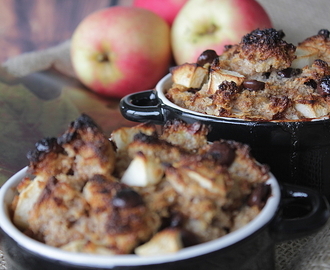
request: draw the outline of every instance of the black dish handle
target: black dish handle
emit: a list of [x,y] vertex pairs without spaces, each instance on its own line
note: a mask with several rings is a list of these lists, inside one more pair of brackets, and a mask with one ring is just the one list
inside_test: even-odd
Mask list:
[[121,113],[125,118],[131,121],[139,122],[143,122],[150,121],[156,124],[164,124],[163,111],[160,100],[158,98],[155,90],[146,90],[144,91],[138,92],[130,94],[122,98],[119,105]]
[[274,234],[275,241],[279,242],[293,239],[309,235],[317,231],[327,223],[330,214],[329,209],[329,204],[326,198],[318,192],[312,189],[305,187],[283,183],[281,186],[281,201],[278,213],[273,222],[271,228]]

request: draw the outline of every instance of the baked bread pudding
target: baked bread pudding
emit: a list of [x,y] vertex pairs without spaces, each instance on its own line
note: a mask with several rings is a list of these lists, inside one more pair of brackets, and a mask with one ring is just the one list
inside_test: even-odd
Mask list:
[[17,187],[18,194],[12,203],[13,219],[14,224],[27,235],[44,243],[67,251],[110,255],[123,254],[136,254],[140,256],[148,256],[175,252],[183,248],[215,239],[241,228],[259,214],[271,193],[270,187],[266,182],[270,176],[268,167],[260,164],[252,157],[248,146],[234,141],[220,140],[211,143],[207,142],[208,127],[197,122],[190,124],[177,120],[166,123],[161,129],[147,122],[131,127],[123,127],[113,131],[109,139],[89,116],[83,114],[69,125],[68,129],[57,138],[45,138],[39,141],[27,156],[29,160],[28,173]]
[[257,29],[244,36],[240,43],[226,46],[224,51],[220,56],[214,50],[206,50],[196,59],[196,63],[187,63],[170,68],[174,85],[164,93],[170,101],[181,107],[209,115],[259,121],[304,121],[316,118],[328,118],[330,111],[330,44],[329,31],[325,29],[320,30],[317,34],[301,42],[296,46],[284,40],[285,33],[272,29]]

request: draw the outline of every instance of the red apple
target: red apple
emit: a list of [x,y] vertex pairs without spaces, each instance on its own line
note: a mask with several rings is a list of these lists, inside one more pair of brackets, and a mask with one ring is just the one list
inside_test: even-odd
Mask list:
[[179,11],[187,1],[188,0],[133,0],[133,1],[132,5],[138,7],[144,8],[149,10],[157,14],[167,21],[167,23],[171,26],[175,18]]
[[168,71],[169,64],[171,60],[170,29],[166,21],[153,12],[140,8],[128,6],[114,6],[95,12],[84,19],[78,26],[73,34],[71,42],[71,58],[74,69],[80,81],[92,90],[100,94],[120,98],[130,93],[153,88],[156,84]]
[[234,44],[238,43],[244,35],[258,28],[262,29],[272,27],[271,21],[268,15],[261,5],[256,0],[189,0],[178,13],[173,23],[171,31],[172,45],[172,49],[175,61],[179,65],[187,62],[191,63],[195,62],[200,54],[207,49],[213,49],[220,55],[223,51],[225,45]]

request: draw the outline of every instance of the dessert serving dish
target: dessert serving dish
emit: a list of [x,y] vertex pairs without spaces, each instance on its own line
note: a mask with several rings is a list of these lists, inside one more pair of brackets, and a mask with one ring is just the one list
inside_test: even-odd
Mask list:
[[[61,269],[65,270],[82,269],[178,269],[200,269],[206,267],[210,269],[218,269],[222,267],[228,269],[274,269],[274,245],[278,242],[308,235],[320,229],[328,220],[329,212],[327,201],[315,191],[309,189],[287,185],[280,186],[273,176],[267,182],[271,187],[271,195],[263,209],[257,217],[242,228],[218,239],[186,248],[171,254],[142,257],[135,255],[108,255],[76,253],[59,249],[37,241],[22,233],[12,222],[10,211],[10,206],[16,194],[15,189],[26,175],[28,169],[24,168],[8,180],[0,189],[0,218],[1,222],[0,245],[6,260],[7,269],[23,269],[27,270],[44,269]],[[299,217],[296,213],[301,213]]]
[[192,122],[199,121],[212,127],[207,138],[211,141],[221,138],[235,140],[250,145],[253,155],[258,161],[268,164],[278,181],[291,183],[315,188],[323,193],[330,199],[330,183],[329,179],[330,171],[330,119],[325,118],[315,119],[312,121],[255,121],[243,120],[235,118],[217,117],[203,114],[179,107],[166,98],[163,91],[172,84],[171,75],[169,74],[162,79],[156,87],[156,91],[150,90],[129,95],[122,99],[121,104],[121,111],[124,117],[132,121],[141,122],[150,121],[156,124],[163,124],[167,121],[173,119],[181,119],[187,122]]
[[329,95],[330,83],[329,54],[330,50],[329,31],[324,30],[300,43],[297,47],[284,41],[282,32],[272,29],[256,30],[245,36],[239,44],[228,46],[222,55],[218,55],[212,50],[204,51],[196,63],[172,67],[169,74],[159,81],[155,89],[131,94],[121,99],[120,108],[123,116],[131,121],[142,122],[148,121],[158,124],[174,119],[181,119],[188,123],[199,121],[211,127],[208,138],[211,142],[220,138],[238,141],[250,145],[253,156],[260,162],[268,164],[278,181],[311,187],[322,192],[330,199],[330,142]]
[[197,122],[191,124],[178,120],[166,123],[161,130],[148,122],[130,128],[122,127],[112,132],[110,140],[88,115],[82,115],[70,124],[67,130],[58,137],[41,139],[27,155],[30,164],[10,178],[0,189],[0,244],[9,269],[199,269],[207,267],[211,269],[274,269],[274,247],[277,242],[311,234],[325,225],[329,217],[328,201],[316,191],[303,187],[279,183],[266,166],[258,162],[252,157],[248,146],[231,140],[216,140],[211,143],[207,141],[208,127]]

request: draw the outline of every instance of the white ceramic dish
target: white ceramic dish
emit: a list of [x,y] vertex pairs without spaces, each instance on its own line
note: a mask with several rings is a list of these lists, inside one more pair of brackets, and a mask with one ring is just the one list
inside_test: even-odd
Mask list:
[[180,119],[188,123],[199,121],[212,128],[207,137],[211,141],[222,139],[226,139],[233,140],[247,144],[251,147],[252,154],[260,163],[269,165],[273,173],[278,181],[311,187],[326,195],[330,201],[330,139],[330,119],[326,118],[311,119],[304,121],[248,121],[236,118],[220,117],[213,116],[200,113],[180,107],[167,99],[164,93],[172,86],[172,78],[170,73],[163,78],[158,83],[155,90],[148,90],[128,95],[121,100],[120,107],[122,115],[130,121],[143,122],[149,121],[156,124],[165,124],[168,120]]
[[[114,256],[96,255],[67,252],[44,244],[30,238],[17,229],[11,221],[9,207],[16,193],[15,188],[25,175],[28,168],[24,168],[8,180],[0,189],[0,207],[1,245],[8,264],[14,269],[46,269],[56,269],[53,267],[61,267],[61,269],[183,269],[183,264],[191,269],[200,269],[201,265],[206,265],[211,261],[213,266],[209,269],[216,269],[217,265],[228,265],[228,267],[239,267],[234,269],[246,269],[247,264],[243,262],[249,258],[248,262],[250,266],[252,256],[262,252],[268,261],[268,265],[265,269],[273,269],[273,248],[276,241],[292,237],[308,234],[320,228],[327,221],[329,214],[328,205],[323,197],[311,190],[290,186],[280,187],[273,175],[267,182],[271,187],[271,195],[261,212],[255,219],[242,228],[218,239],[209,242],[186,248],[173,254],[150,257],[141,257],[134,255],[118,255]],[[305,201],[301,205],[302,209],[307,205],[312,206],[308,215],[297,219],[291,220],[281,215],[283,204],[287,207],[286,196],[291,201],[301,202],[301,197]],[[244,259],[238,265],[236,261],[231,259],[238,256]],[[253,262],[260,265],[260,259],[258,255]],[[248,247],[253,245],[254,249]]]

